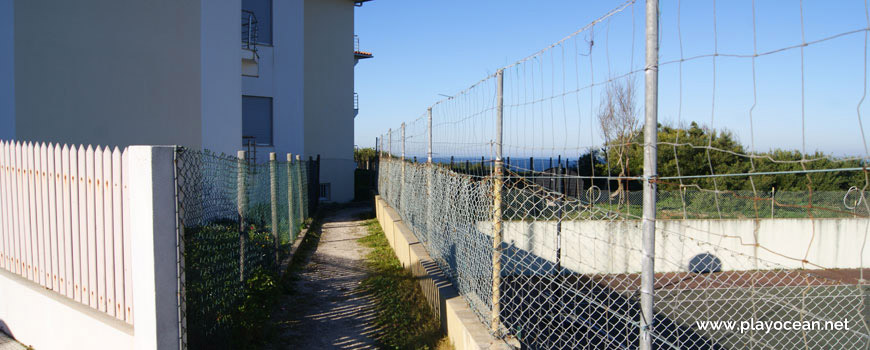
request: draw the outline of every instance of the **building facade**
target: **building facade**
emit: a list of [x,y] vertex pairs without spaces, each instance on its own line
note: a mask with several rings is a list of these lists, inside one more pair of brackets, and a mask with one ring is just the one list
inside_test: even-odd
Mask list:
[[270,152],[301,154],[304,158],[321,156],[321,181],[324,200],[341,202],[353,199],[353,121],[355,114],[353,83],[354,63],[353,9],[363,2],[350,0],[202,0],[182,1],[160,0],[97,0],[84,2],[56,0],[0,0],[0,119],[0,138],[49,142],[127,146],[135,144],[174,144],[232,154],[239,150],[249,150],[262,162]]

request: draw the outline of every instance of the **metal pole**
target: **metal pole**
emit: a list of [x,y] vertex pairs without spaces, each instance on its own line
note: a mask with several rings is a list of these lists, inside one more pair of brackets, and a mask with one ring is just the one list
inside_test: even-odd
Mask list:
[[564,189],[564,179],[562,172],[561,155],[559,160],[557,173],[559,177],[557,179],[557,200],[555,201],[557,208],[556,246],[556,272],[559,273],[561,269],[561,248],[562,232],[563,210],[563,200],[562,200]]
[[405,123],[401,123],[401,173],[399,194],[400,202],[395,204],[398,206],[401,206],[401,200],[404,196],[405,174],[405,167],[406,169],[405,162]]
[[430,106],[427,110],[428,126],[427,125],[428,131],[428,155],[427,162],[431,164],[432,162],[433,146],[433,142],[432,119],[432,109]]
[[278,232],[278,185],[277,162],[277,157],[275,152],[269,152],[270,170],[270,185],[271,217],[271,231],[273,240],[274,256],[276,268],[280,262],[278,252],[279,245]]
[[247,206],[246,183],[247,172],[246,151],[237,151],[237,210],[239,218],[239,244],[240,254],[239,265],[240,281],[244,282],[246,235],[247,237],[245,217]]
[[389,129],[388,130],[388,157],[389,155],[392,159],[392,132],[391,128]]
[[302,167],[301,155],[297,154],[295,157],[296,161],[296,166],[298,189],[297,194],[299,206],[299,212],[300,222],[304,223],[306,219],[305,214],[306,207],[308,204],[304,202],[304,191],[307,190],[303,187],[302,174],[303,176]]
[[646,56],[645,79],[645,114],[644,137],[644,172],[642,231],[642,268],[641,289],[640,350],[652,350],[653,319],[654,315],[654,276],[656,205],[656,184],[654,180],[657,175],[657,118],[658,86],[658,17],[659,7],[658,0],[646,0]]
[[287,153],[286,155],[287,165],[286,163],[287,181],[288,214],[288,228],[290,236],[290,244],[292,245],[296,238],[296,230],[298,226],[296,223],[294,212],[295,210],[294,206],[293,185],[293,178],[292,174],[293,164],[293,157],[292,153]]
[[775,187],[772,187],[771,196],[771,219],[775,218],[774,217],[774,213],[775,197]]
[[493,252],[492,301],[491,330],[494,334],[499,334],[500,324],[500,297],[502,241],[502,183],[503,181],[502,176],[503,114],[503,70],[500,69],[496,74],[497,85],[496,118],[496,129],[495,172],[493,190]]

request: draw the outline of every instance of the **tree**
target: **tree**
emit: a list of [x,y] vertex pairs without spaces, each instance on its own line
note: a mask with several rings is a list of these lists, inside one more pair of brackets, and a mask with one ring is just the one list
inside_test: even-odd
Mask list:
[[[599,125],[604,136],[606,152],[608,157],[608,165],[615,162],[619,170],[619,177],[625,177],[629,165],[628,150],[635,136],[639,130],[638,109],[636,105],[636,89],[634,81],[629,78],[609,82],[602,94],[598,115]],[[616,192],[612,193],[610,197],[619,196],[619,203],[623,204],[626,200],[624,182],[620,180]]]
[[371,164],[377,156],[376,151],[372,148],[356,148],[354,151],[354,160],[358,163],[358,167],[365,166],[365,170],[369,168]]

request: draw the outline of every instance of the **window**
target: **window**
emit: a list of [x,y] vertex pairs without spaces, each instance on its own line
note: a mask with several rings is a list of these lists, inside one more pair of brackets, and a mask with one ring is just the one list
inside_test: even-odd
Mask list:
[[242,0],[242,9],[253,12],[257,21],[257,43],[264,44],[272,45],[272,0]]
[[273,132],[272,128],[273,122],[272,111],[272,97],[242,96],[242,112],[243,128],[242,132],[243,138],[243,144],[253,142],[257,145],[271,146],[273,143]]

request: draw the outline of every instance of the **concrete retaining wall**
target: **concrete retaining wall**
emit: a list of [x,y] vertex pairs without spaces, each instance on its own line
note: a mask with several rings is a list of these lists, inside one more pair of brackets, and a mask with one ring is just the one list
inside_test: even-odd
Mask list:
[[376,196],[375,203],[377,218],[390,244],[403,266],[410,271],[417,277],[430,306],[439,319],[451,342],[457,350],[476,349],[511,349],[506,343],[491,336],[487,327],[479,319],[419,242],[414,234],[401,220],[397,212],[386,204],[380,196]]
[[[858,218],[826,219],[773,219],[751,220],[744,219],[708,220],[658,220],[656,230],[656,272],[686,271],[689,261],[698,254],[709,253],[719,258],[725,271],[765,269],[793,268],[859,268],[862,264],[866,267],[870,262],[870,249],[862,249],[870,224],[870,220]],[[561,224],[561,265],[578,273],[639,273],[641,266],[641,229],[639,220],[612,221],[602,220],[566,221]],[[504,222],[504,242],[552,263],[556,261],[557,230],[555,221],[518,222]],[[479,231],[487,234],[491,231],[489,222],[480,222]],[[805,256],[809,263],[801,264]]]

